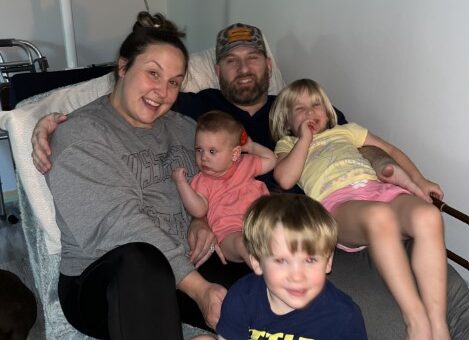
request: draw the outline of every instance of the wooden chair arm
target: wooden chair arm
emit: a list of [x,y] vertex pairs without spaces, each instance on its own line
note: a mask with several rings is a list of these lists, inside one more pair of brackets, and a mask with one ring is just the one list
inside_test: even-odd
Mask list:
[[[433,203],[436,207],[438,207],[440,211],[444,212],[457,219],[469,225],[469,216],[463,213],[458,210],[453,208],[444,202],[436,198],[432,197]],[[447,249],[447,257],[467,270],[469,270],[469,261],[451,251]]]

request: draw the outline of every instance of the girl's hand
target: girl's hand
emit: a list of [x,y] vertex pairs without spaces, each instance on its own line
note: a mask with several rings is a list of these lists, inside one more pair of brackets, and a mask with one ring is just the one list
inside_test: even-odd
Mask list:
[[419,187],[430,200],[431,203],[431,197],[434,197],[440,200],[442,200],[444,196],[444,194],[442,190],[439,185],[422,177],[422,178],[415,181],[416,183]]
[[311,127],[312,121],[310,120],[306,120],[302,122],[298,130],[299,135],[298,136],[299,139],[305,139],[309,141],[310,143],[313,139],[313,131]]
[[241,144],[241,152],[243,152],[252,153],[252,149],[253,143],[252,139],[248,136],[246,135],[245,143],[243,144]]

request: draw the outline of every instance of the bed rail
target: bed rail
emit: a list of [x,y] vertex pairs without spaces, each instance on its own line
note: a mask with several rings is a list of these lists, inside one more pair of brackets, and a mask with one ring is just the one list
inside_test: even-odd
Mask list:
[[[433,204],[438,207],[440,211],[444,212],[468,225],[469,225],[469,216],[450,206],[444,202],[432,196]],[[447,249],[446,250],[448,258],[463,267],[467,270],[469,270],[469,261],[462,257]]]

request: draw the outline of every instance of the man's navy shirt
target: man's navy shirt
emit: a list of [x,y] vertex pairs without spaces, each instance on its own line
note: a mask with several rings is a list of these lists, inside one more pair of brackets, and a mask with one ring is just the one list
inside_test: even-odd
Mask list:
[[[204,113],[213,110],[219,110],[230,114],[237,120],[242,123],[249,136],[253,141],[265,146],[272,150],[275,148],[275,143],[272,138],[269,126],[269,112],[277,96],[269,95],[265,104],[252,116],[246,111],[239,108],[227,100],[219,89],[206,89],[196,93],[188,93],[180,92],[177,100],[173,106],[172,110],[190,117],[196,120]],[[273,173],[272,171],[264,175],[256,177],[266,183],[270,191],[282,191],[273,178]],[[343,124],[347,123],[346,119],[341,111],[336,109],[338,124]],[[288,192],[300,193],[304,193],[299,187],[296,186]]]
[[[269,122],[269,112],[273,103],[277,97],[273,95],[269,95],[266,103],[252,116],[246,111],[239,108],[227,100],[223,95],[219,89],[206,89],[196,93],[180,93],[176,102],[171,109],[197,120],[203,113],[213,110],[219,110],[230,114],[236,119],[242,123],[252,140],[273,150],[275,145],[270,133]],[[338,121],[338,124],[343,124],[347,122],[342,112],[336,109]]]

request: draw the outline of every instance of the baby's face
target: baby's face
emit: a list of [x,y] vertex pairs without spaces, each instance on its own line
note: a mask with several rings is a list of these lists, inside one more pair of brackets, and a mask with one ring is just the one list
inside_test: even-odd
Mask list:
[[196,162],[201,172],[213,176],[218,177],[223,176],[237,158],[234,149],[232,141],[228,133],[223,131],[218,132],[202,131],[197,131],[195,140]]
[[306,124],[314,135],[326,130],[328,125],[328,119],[325,106],[324,105],[319,98],[313,101],[310,95],[305,91],[296,100],[291,109],[289,117],[289,124],[291,129],[295,136],[300,136],[300,130],[302,125]]
[[275,229],[272,235],[272,256],[262,257],[259,262],[252,260],[253,268],[256,274],[263,275],[268,289],[268,296],[271,308],[274,313],[281,315],[288,313],[293,310],[304,308],[321,293],[326,281],[326,274],[331,271],[332,261],[332,256],[310,255],[303,251],[297,251],[292,254],[286,241],[283,227],[279,224]]

